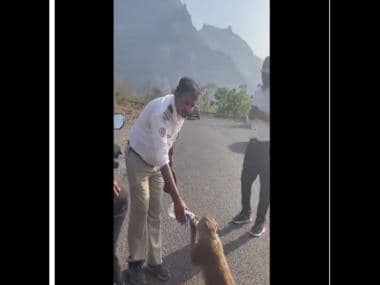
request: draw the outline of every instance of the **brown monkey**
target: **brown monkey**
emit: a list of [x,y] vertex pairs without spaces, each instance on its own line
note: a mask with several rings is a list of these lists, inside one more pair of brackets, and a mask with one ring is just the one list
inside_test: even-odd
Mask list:
[[[192,264],[200,266],[206,285],[233,285],[235,284],[227,261],[225,257],[222,243],[217,234],[217,223],[213,218],[205,216],[201,218],[199,221],[191,224],[191,256]],[[198,243],[196,240],[198,232]]]

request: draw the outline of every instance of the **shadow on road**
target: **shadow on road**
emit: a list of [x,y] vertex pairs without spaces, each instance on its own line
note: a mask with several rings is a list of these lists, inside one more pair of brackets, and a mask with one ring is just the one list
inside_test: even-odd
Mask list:
[[234,143],[228,146],[231,151],[237,153],[244,154],[245,152],[246,147],[248,143],[249,142],[236,142],[238,143]]
[[147,284],[152,284],[152,285],[156,284],[175,285],[182,284],[189,280],[199,273],[200,269],[196,266],[192,266],[190,258],[190,246],[188,245],[178,250],[163,258],[163,262],[168,268],[171,274],[171,279],[166,282],[162,282],[153,277],[151,274],[147,273]]
[[222,237],[226,235],[235,230],[239,229],[243,226],[245,225],[243,224],[235,224],[231,222],[229,224],[222,229],[220,230],[218,230],[218,234],[221,238]]
[[224,245],[224,249],[225,255],[227,255],[241,246],[250,240],[254,238],[249,233],[245,233],[237,239],[234,240]]
[[[172,253],[165,257],[163,261],[170,271],[171,275],[171,279],[168,281],[163,283],[155,278],[147,272],[147,283],[149,284],[156,285],[160,284],[171,285],[186,284],[187,281],[191,279],[196,275],[200,273],[200,269],[196,266],[192,266],[190,256],[190,245],[188,245]],[[247,232],[238,238],[224,245],[224,249],[225,255],[227,255],[241,246],[253,238]],[[223,236],[234,230],[239,229],[242,225],[229,224],[217,233],[221,236]],[[126,280],[126,285],[131,283]]]

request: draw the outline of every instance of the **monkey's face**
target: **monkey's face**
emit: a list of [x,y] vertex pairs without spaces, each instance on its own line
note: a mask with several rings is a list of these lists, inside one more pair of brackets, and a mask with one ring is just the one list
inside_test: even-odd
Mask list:
[[201,218],[197,225],[197,230],[200,236],[206,237],[213,236],[216,234],[217,228],[217,223],[214,218],[206,216]]

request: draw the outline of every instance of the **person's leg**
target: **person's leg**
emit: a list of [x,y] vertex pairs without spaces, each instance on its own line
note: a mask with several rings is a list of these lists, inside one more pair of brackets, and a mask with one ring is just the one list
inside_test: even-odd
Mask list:
[[114,195],[113,211],[114,219],[114,229],[113,233],[114,239],[114,244],[116,244],[119,237],[123,222],[125,218],[127,211],[128,203],[126,190],[123,187],[118,196]]
[[241,198],[242,208],[243,212],[251,214],[252,211],[251,206],[251,201],[252,185],[258,175],[259,168],[257,166],[257,152],[259,151],[258,144],[257,140],[250,140],[246,148],[243,165],[241,177]]
[[255,224],[257,224],[265,222],[267,212],[269,207],[270,201],[270,183],[269,174],[266,170],[266,172],[260,174],[260,191],[259,200],[256,219]]
[[165,184],[162,176],[160,171],[158,171],[150,177],[150,190],[151,188],[148,215],[148,262],[147,269],[152,273],[159,279],[163,281],[167,281],[170,277],[170,274],[166,267],[162,263],[162,234],[161,221],[162,203],[163,189]]
[[150,167],[135,154],[132,152],[128,152],[127,157],[127,171],[129,184],[130,198],[130,212],[128,230],[128,246],[130,254],[129,257],[129,264],[128,275],[129,281],[133,284],[146,284],[146,279],[145,274],[142,269],[142,264],[146,258],[147,238],[147,220],[149,201],[149,177],[152,171],[152,167]]
[[241,177],[242,206],[242,210],[248,213],[252,213],[251,204],[251,193],[253,183],[257,177],[258,173],[258,169],[256,164],[257,150],[257,141],[251,140],[248,144],[246,148],[243,165]]
[[149,177],[150,173],[149,169],[143,161],[136,155],[132,152],[129,152],[127,156],[127,170],[131,203],[130,206],[130,213],[128,231],[128,243],[130,254],[130,261],[136,261],[145,260],[146,256],[146,243],[147,235],[146,231],[147,223],[147,218],[149,202]]
[[148,263],[152,265],[157,265],[162,263],[162,237],[161,218],[162,204],[164,181],[160,171],[158,171],[153,175],[149,178],[150,192],[150,196],[148,214],[147,222],[148,224]]
[[260,156],[258,156],[258,164],[260,168],[259,170],[260,184],[259,201],[258,203],[256,219],[253,227],[250,232],[253,236],[260,236],[265,230],[265,226],[264,224],[266,219],[266,215],[269,207],[270,201],[270,174],[269,159],[270,161],[269,154],[269,142],[265,143],[263,142],[260,147],[261,149]]
[[252,211],[251,206],[251,191],[252,185],[258,174],[258,170],[255,164],[256,148],[256,141],[250,140],[246,148],[243,164],[241,176],[241,198],[242,210],[238,215],[233,218],[233,222],[237,224],[252,222],[251,215]]

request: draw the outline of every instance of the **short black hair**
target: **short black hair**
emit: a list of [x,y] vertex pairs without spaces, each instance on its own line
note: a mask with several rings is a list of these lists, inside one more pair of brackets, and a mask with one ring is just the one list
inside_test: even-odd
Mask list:
[[188,77],[182,77],[179,82],[174,92],[174,95],[177,96],[181,95],[186,92],[190,93],[193,96],[197,98],[199,97],[200,93],[200,88],[198,84],[192,79]]

